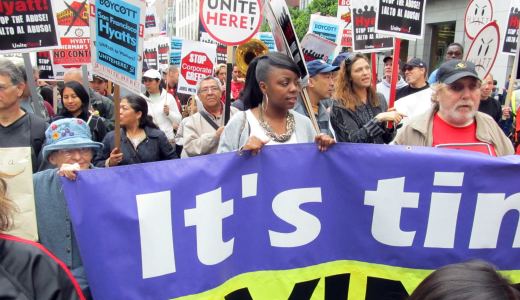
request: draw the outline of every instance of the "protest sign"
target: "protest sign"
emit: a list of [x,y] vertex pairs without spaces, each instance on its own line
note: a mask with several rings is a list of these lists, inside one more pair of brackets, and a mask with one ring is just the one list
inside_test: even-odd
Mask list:
[[36,60],[37,66],[39,70],[39,75],[40,79],[47,80],[53,80],[54,78],[53,67],[51,57],[51,53],[48,51],[42,51],[36,53]]
[[338,8],[337,15],[343,23],[343,28],[341,34],[341,39],[340,46],[347,47],[352,47],[352,13],[350,4],[350,0],[338,0]]
[[159,35],[160,31],[158,14],[157,13],[155,5],[147,3],[146,9],[145,22],[145,36],[150,36]]
[[286,54],[293,59],[296,64],[297,64],[301,74],[301,78],[304,79],[308,76],[308,72],[306,66],[302,50],[291,19],[287,5],[284,1],[266,0],[264,4],[266,5],[265,10],[266,18],[272,31],[276,46],[278,50]]
[[56,1],[56,15],[61,46],[53,51],[53,64],[58,65],[84,65],[91,63],[91,46],[89,24],[89,7],[86,0],[80,2],[75,0],[67,0],[65,1]]
[[263,42],[268,48],[270,52],[274,52],[277,51],[276,46],[273,35],[271,32],[258,32],[255,37]]
[[54,3],[48,0],[30,0],[24,1],[0,0],[0,51],[3,53],[24,53],[43,50],[56,48],[59,44],[57,33],[57,23],[56,23]]
[[351,4],[353,15],[353,50],[361,52],[376,52],[392,50],[393,48],[393,38],[375,32],[376,16],[376,9],[378,5],[378,0],[351,0]]
[[160,37],[156,37],[157,43],[158,59],[159,69],[164,70],[162,69],[167,69],[169,66],[169,60],[170,44],[170,40],[168,37],[164,36],[158,36]]
[[205,43],[214,44],[216,45],[217,57],[217,63],[220,64],[225,64],[227,61],[227,46],[224,44],[216,40],[206,32],[206,30],[203,25],[202,22],[199,22],[199,41]]
[[180,73],[177,92],[182,93],[195,95],[196,91],[196,85],[201,78],[212,75],[216,59],[216,46],[217,45],[188,40],[184,40],[182,45],[181,56],[181,62]]
[[466,60],[474,63],[476,71],[481,79],[484,79],[491,70],[497,57],[500,45],[500,35],[499,28],[496,22],[494,21],[482,28],[473,41],[466,55]]
[[171,37],[170,52],[170,65],[180,66],[181,56],[181,52],[183,39],[178,37]]
[[489,0],[471,0],[468,4],[465,13],[464,25],[466,34],[470,39],[474,39],[480,30],[486,25],[493,20],[493,3]]
[[262,7],[261,0],[245,0],[237,1],[215,0],[200,0],[200,19],[207,33],[212,37],[219,42],[229,46],[242,44],[252,38],[259,29],[262,22]]
[[149,38],[144,41],[143,46],[143,56],[144,62],[146,65],[148,70],[149,69],[153,69],[158,70],[159,63],[158,62],[158,54],[157,45],[158,47],[157,40],[154,38]]
[[309,62],[316,59],[321,60],[328,61],[331,56],[336,48],[337,44],[318,35],[313,33],[307,33],[304,37],[301,42],[302,49],[305,61]]
[[520,19],[520,0],[511,0],[511,3],[507,23],[504,41],[503,43],[502,52],[505,54],[512,55],[512,56],[516,55],[516,52],[519,33]]
[[142,64],[143,60],[141,56],[143,47],[144,21],[145,11],[144,2],[137,0],[96,0],[91,4],[90,15],[90,20],[92,36],[92,45],[93,53],[92,62],[94,73],[122,86],[135,93],[141,93],[141,88]]
[[404,39],[422,39],[424,34],[424,20],[426,4],[426,0],[379,0],[379,3],[376,16],[376,32]]
[[486,260],[507,272],[513,282],[520,283],[520,226],[517,219],[507,217],[518,210],[520,202],[520,157],[495,158],[467,151],[416,147],[339,143],[324,153],[319,152],[315,144],[265,146],[259,156],[232,153],[84,171],[79,172],[77,181],[62,180],[75,232],[94,298],[105,299],[383,299],[392,287],[399,292],[399,299],[404,299],[430,271],[445,265],[478,258]]
[[310,18],[309,27],[308,31],[328,40],[336,44],[340,41],[341,37],[341,31],[342,25],[340,20],[336,18],[332,17],[320,16],[321,15],[312,14]]
[[16,204],[17,210],[13,216],[13,228],[6,233],[34,241],[38,241],[38,235],[36,218],[32,177],[31,148],[27,147],[14,147],[12,148],[0,148],[0,178],[6,182],[7,186],[7,197]]

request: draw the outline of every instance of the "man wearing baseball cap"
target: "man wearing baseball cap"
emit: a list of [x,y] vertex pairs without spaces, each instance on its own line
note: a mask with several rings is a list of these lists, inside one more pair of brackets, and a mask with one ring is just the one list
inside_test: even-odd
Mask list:
[[[314,60],[307,63],[307,66],[309,77],[307,89],[312,107],[314,113],[320,129],[320,132],[333,136],[332,131],[329,125],[329,109],[332,105],[332,94],[334,91],[334,75],[333,73],[339,70],[339,66],[333,66],[322,60]],[[295,107],[294,110],[304,115],[308,116],[306,109],[301,101],[299,101]]]
[[[392,72],[393,56],[388,55],[383,58],[384,68],[384,76],[382,80],[376,86],[376,90],[384,96],[388,105],[390,92]],[[407,85],[406,81],[402,77],[399,73],[398,78],[396,89],[399,89]]]
[[405,64],[402,69],[404,74],[407,85],[397,90],[395,101],[400,100],[399,99],[426,89],[430,87],[426,80],[427,76],[427,67],[425,62],[418,58],[412,58]]
[[432,87],[434,91],[432,98],[433,107],[424,113],[410,119],[398,132],[393,142],[394,144],[439,147],[467,150],[479,152],[494,156],[512,155],[514,151],[511,143],[497,124],[489,115],[479,112],[480,94],[481,81],[478,76],[473,63],[460,60],[451,60],[441,65],[437,74],[437,84]]

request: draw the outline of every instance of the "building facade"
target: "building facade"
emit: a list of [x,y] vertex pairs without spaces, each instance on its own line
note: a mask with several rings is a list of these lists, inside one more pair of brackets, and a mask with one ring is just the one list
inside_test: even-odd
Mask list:
[[199,30],[199,1],[187,0],[175,0],[175,17],[176,21],[175,26],[175,36],[183,38],[187,40],[198,40]]

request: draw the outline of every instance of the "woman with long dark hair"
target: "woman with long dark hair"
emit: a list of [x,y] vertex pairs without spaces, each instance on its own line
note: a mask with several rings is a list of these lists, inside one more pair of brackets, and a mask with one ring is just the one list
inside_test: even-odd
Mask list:
[[389,143],[393,137],[393,130],[387,129],[386,122],[393,122],[398,123],[402,120],[403,115],[394,110],[387,111],[387,105],[383,95],[376,92],[372,84],[372,74],[368,59],[363,54],[359,54],[352,53],[342,63],[336,80],[334,98],[336,100],[331,110],[331,124],[335,132],[337,142],[368,143],[374,143],[378,144]]
[[65,82],[61,95],[63,108],[60,114],[53,118],[53,121],[64,118],[78,118],[84,120],[90,128],[93,141],[101,142],[107,133],[107,130],[102,118],[89,112],[89,95],[87,91],[79,82],[74,81]]
[[95,165],[108,167],[172,159],[177,157],[174,149],[163,132],[154,123],[151,116],[148,115],[148,106],[146,101],[143,97],[136,95],[128,95],[121,100],[120,109],[121,141],[121,149],[115,148],[114,131],[108,133],[103,141],[104,146],[103,151],[99,151],[95,159]]
[[306,143],[316,141],[321,151],[326,150],[334,141],[331,137],[321,134],[317,136],[309,119],[301,114],[291,112],[295,105],[300,88],[300,73],[298,67],[291,58],[283,54],[274,52],[254,59],[249,65],[246,77],[246,84],[243,92],[244,112],[235,114],[226,126],[220,140],[218,153],[239,150],[251,150],[254,155],[265,145],[277,144]]

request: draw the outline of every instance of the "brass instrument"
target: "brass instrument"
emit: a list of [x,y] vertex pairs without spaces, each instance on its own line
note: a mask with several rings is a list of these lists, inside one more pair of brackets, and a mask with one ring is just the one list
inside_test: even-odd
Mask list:
[[236,52],[236,65],[242,73],[245,75],[247,71],[248,66],[251,61],[258,56],[264,55],[268,53],[269,49],[265,43],[258,39],[252,39],[247,42],[237,47]]

